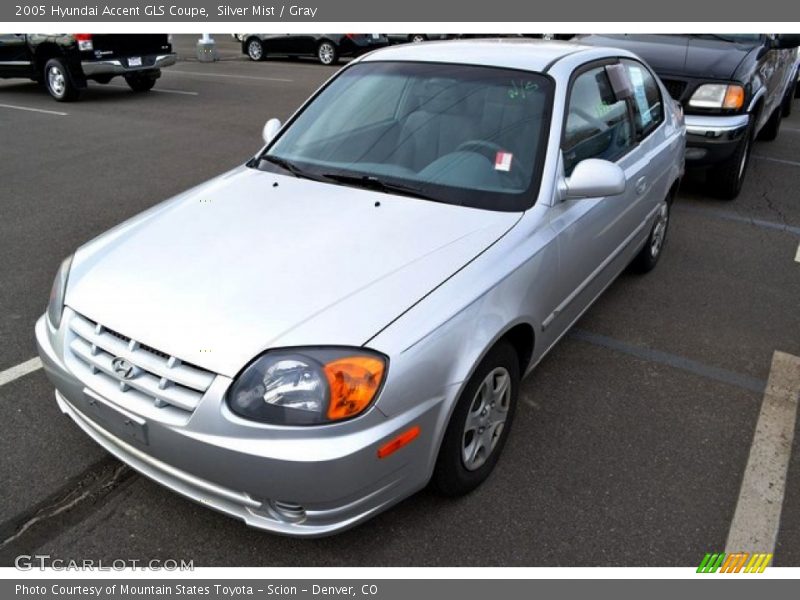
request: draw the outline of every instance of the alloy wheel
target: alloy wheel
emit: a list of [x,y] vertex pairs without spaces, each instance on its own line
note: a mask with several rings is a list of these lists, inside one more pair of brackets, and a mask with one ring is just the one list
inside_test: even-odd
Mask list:
[[466,470],[475,471],[485,464],[495,448],[500,438],[508,416],[511,398],[511,377],[508,371],[503,367],[497,367],[486,376],[475,394],[467,416],[462,437],[462,461]]

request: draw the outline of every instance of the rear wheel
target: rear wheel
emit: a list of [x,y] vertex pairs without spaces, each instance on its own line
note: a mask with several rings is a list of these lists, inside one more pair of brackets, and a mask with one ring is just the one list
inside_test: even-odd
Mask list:
[[44,70],[44,83],[50,95],[56,100],[62,102],[72,101],[79,97],[79,89],[75,85],[67,68],[63,60],[59,58],[53,58],[47,61]]
[[124,76],[126,82],[132,91],[139,93],[147,92],[154,87],[157,78],[150,75],[140,74],[134,74]]
[[782,106],[776,107],[764,126],[758,134],[758,139],[764,141],[772,141],[776,139],[778,135],[782,118]]
[[249,58],[254,61],[260,61],[265,59],[266,55],[263,44],[258,38],[251,38],[247,43],[247,53]]
[[423,42],[427,40],[427,37],[423,34],[413,34],[409,36],[409,41],[413,43],[418,43]]
[[645,245],[631,263],[632,268],[639,273],[646,273],[653,269],[656,265],[662,253],[668,231],[670,211],[670,202],[666,200],[661,204],[655,221]]
[[753,138],[753,129],[752,120],[756,118],[753,116],[749,125],[733,154],[723,162],[708,171],[708,180],[712,192],[721,199],[732,200],[738,196],[742,188],[749,164]]
[[507,438],[513,421],[517,400],[520,376],[519,360],[516,352],[508,342],[501,342],[491,350],[481,362],[466,386],[452,415],[440,449],[431,483],[434,488],[444,495],[455,496],[466,494],[482,483],[495,467]]
[[317,50],[318,61],[324,65],[334,65],[338,60],[338,51],[335,45],[331,42],[326,40],[320,43]]

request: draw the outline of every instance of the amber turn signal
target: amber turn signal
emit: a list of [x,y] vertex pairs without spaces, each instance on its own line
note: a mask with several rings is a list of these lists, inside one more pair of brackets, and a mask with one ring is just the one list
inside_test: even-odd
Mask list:
[[420,427],[416,425],[415,426],[401,434],[379,448],[378,453],[378,458],[382,459],[387,457],[401,448],[405,446],[415,439],[420,434]]
[[350,356],[335,360],[324,365],[323,369],[330,388],[330,399],[326,416],[331,420],[338,420],[354,416],[360,413],[370,404],[378,390],[383,378],[385,367],[384,362],[377,357],[361,356]]
[[733,109],[738,110],[743,106],[745,94],[744,93],[744,88],[738,85],[728,85],[727,87],[725,96],[723,102],[723,109]]

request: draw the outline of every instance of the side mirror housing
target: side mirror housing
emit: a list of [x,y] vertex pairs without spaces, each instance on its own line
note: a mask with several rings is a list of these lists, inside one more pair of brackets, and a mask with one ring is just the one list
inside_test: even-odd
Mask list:
[[565,184],[566,189],[564,195],[565,199],[611,196],[622,194],[626,188],[626,178],[623,170],[617,165],[609,161],[598,159],[586,159],[576,165],[570,177],[566,179]]
[[269,144],[275,137],[280,130],[282,126],[282,124],[280,120],[276,118],[270,118],[265,124],[262,133],[263,139],[265,144]]
[[800,34],[778,34],[775,39],[774,43],[774,47],[781,49],[786,49],[797,48],[800,44]]

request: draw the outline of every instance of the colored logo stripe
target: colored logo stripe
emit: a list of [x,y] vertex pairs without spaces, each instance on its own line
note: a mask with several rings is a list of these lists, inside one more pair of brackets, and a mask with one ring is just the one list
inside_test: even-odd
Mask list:
[[773,557],[772,553],[734,553],[730,554],[720,553],[706,553],[696,572],[701,573],[715,573],[719,570],[720,573],[763,573]]

